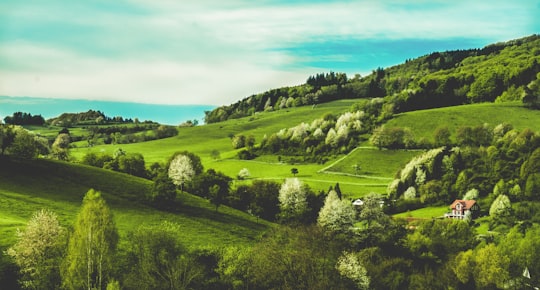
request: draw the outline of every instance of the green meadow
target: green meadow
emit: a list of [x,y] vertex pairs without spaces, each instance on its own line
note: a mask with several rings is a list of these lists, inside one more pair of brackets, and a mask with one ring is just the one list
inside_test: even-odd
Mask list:
[[216,212],[215,207],[206,200],[186,193],[180,195],[181,206],[174,212],[162,211],[143,204],[140,201],[150,188],[151,181],[111,171],[81,165],[45,160],[19,161],[3,158],[0,161],[0,201],[0,226],[0,248],[14,243],[16,229],[23,227],[34,212],[44,208],[54,211],[63,225],[70,227],[81,205],[84,194],[91,188],[100,190],[112,211],[121,236],[125,236],[130,231],[135,229],[140,225],[156,225],[165,220],[180,224],[184,234],[181,238],[185,244],[194,247],[203,247],[211,245],[250,244],[272,224],[239,211],[223,206]]
[[528,127],[534,131],[540,131],[540,115],[537,111],[524,108],[521,102],[510,102],[508,103],[483,103],[433,109],[429,110],[422,110],[398,114],[385,125],[389,127],[409,127],[416,139],[424,138],[433,141],[434,131],[441,126],[446,126],[452,133],[451,139],[454,139],[457,128],[464,126],[476,126],[486,124],[494,127],[502,123],[506,123],[510,124],[516,129],[522,130]]
[[[308,123],[329,113],[338,115],[350,109],[356,100],[341,100],[314,106],[308,106],[254,114],[253,116],[200,126],[179,128],[179,134],[174,137],[139,143],[111,145],[100,145],[89,148],[81,141],[78,148],[71,149],[71,155],[77,161],[89,152],[103,152],[111,154],[120,148],[127,152],[143,154],[147,167],[154,162],[164,163],[174,152],[187,150],[200,156],[205,169],[212,168],[234,178],[242,168],[247,168],[251,175],[248,181],[256,179],[269,179],[280,181],[293,176],[290,171],[293,167],[299,170],[298,177],[317,191],[326,190],[337,183],[345,194],[351,198],[359,197],[371,192],[384,193],[388,184],[402,166],[421,151],[389,150],[380,150],[367,146],[362,146],[347,155],[333,156],[324,164],[292,164],[280,163],[279,156],[261,156],[253,160],[240,160],[236,157],[239,150],[233,149],[230,137],[237,134],[254,136],[258,144],[265,135],[272,134],[284,128],[292,127],[302,122]],[[409,127],[417,139],[423,137],[432,140],[434,130],[440,126],[448,126],[452,133],[460,126],[474,126],[488,123],[493,126],[506,121],[518,129],[529,127],[534,130],[540,130],[540,113],[523,108],[519,103],[485,103],[409,112],[397,115],[387,123],[387,126]],[[220,156],[217,160],[212,157],[212,151],[218,151]],[[354,169],[357,164],[359,169]]]

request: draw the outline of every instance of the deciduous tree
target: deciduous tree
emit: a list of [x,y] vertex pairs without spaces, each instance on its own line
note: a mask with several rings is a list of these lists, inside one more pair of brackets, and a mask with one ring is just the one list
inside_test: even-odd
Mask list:
[[358,289],[362,290],[365,289],[369,289],[370,279],[367,273],[366,269],[362,264],[360,257],[356,254],[351,252],[344,252],[338,259],[336,267],[341,276],[345,277],[353,281]]
[[90,189],[86,194],[83,200],[83,205],[77,216],[74,226],[74,230],[70,238],[63,273],[63,278],[64,287],[70,289],[103,289],[111,278],[114,264],[115,251],[118,241],[118,233],[113,218],[112,214],[102,197],[100,192]]
[[320,226],[327,230],[331,233],[346,233],[350,231],[354,223],[355,213],[351,203],[347,201],[342,201],[337,195],[336,191],[331,190],[325,200],[324,206],[321,209],[317,221]]
[[169,166],[168,173],[169,177],[173,180],[173,183],[181,188],[182,192],[186,181],[190,181],[194,177],[195,173],[191,160],[188,156],[184,155],[177,155],[171,162]]
[[56,138],[52,146],[52,153],[55,159],[62,160],[67,161],[69,158],[69,150],[70,138],[69,134],[61,133]]
[[284,222],[300,222],[308,210],[307,197],[305,189],[303,183],[299,179],[295,178],[288,178],[282,185],[280,189],[278,198],[280,203],[281,217]]
[[27,289],[54,289],[60,287],[60,271],[59,266],[65,244],[64,228],[60,225],[56,215],[52,212],[47,210],[42,210],[33,214],[24,230],[17,230],[17,242],[7,250],[7,254],[12,257],[20,269],[21,275],[20,284]]

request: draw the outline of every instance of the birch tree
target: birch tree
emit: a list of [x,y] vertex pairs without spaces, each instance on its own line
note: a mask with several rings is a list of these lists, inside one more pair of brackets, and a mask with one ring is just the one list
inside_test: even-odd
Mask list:
[[100,192],[90,189],[84,197],[82,207],[76,218],[74,229],[69,241],[68,249],[63,272],[64,276],[64,287],[68,289],[103,289],[111,277],[111,272],[113,268],[114,255],[118,241],[118,233],[113,218],[112,214],[101,195]]

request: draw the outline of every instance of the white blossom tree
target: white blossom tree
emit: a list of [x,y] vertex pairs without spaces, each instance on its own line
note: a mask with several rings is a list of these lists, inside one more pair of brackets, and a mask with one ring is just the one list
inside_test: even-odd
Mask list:
[[336,191],[331,190],[325,200],[324,206],[320,210],[317,222],[321,227],[334,233],[339,233],[348,232],[352,227],[354,223],[355,219],[355,212],[350,202],[339,199]]
[[489,212],[489,215],[496,218],[506,216],[510,214],[512,207],[511,209],[511,204],[510,200],[507,195],[501,194],[495,199],[491,205]]
[[21,284],[24,288],[31,289],[54,289],[60,287],[60,275],[59,266],[63,248],[63,241],[65,230],[60,225],[56,215],[52,212],[47,210],[42,210],[33,214],[24,230],[17,230],[17,242],[5,252],[12,257],[19,268],[21,273]]
[[353,281],[358,289],[364,290],[365,289],[369,289],[370,279],[364,266],[363,266],[359,256],[357,254],[350,252],[344,252],[338,259],[336,267],[341,276],[345,277]]
[[181,187],[181,191],[183,191],[183,188],[186,181],[190,181],[194,177],[195,173],[191,160],[187,155],[178,154],[171,162],[168,171],[168,176],[172,179],[174,184]]
[[242,179],[241,180],[249,178],[250,174],[249,170],[246,168],[242,168],[239,172],[237,176],[238,176],[238,179]]
[[284,220],[289,221],[297,221],[306,213],[308,208],[306,191],[302,182],[297,178],[288,178],[282,185],[279,191],[278,199],[280,203],[281,215]]
[[328,131],[325,141],[325,144],[329,145],[334,146],[337,144],[337,135],[336,131],[332,128]]
[[479,192],[478,190],[473,188],[473,189],[470,190],[466,192],[463,198],[463,200],[474,200],[478,198],[479,196]]
[[407,189],[404,193],[404,198],[407,199],[413,199],[417,197],[417,194],[416,189],[412,186],[408,188]]

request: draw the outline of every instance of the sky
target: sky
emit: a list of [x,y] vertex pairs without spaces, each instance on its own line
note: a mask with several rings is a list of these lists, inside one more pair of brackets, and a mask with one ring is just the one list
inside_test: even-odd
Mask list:
[[494,0],[412,0],[407,1],[389,0],[370,1],[280,0],[189,0],[84,0],[1,0],[0,5],[0,96],[101,100],[164,104],[194,104],[227,105],[248,96],[274,88],[303,84],[310,75],[325,72],[345,72],[351,78],[357,73],[365,76],[378,67],[388,67],[431,52],[459,49],[480,48],[488,44],[540,33],[540,0]]

